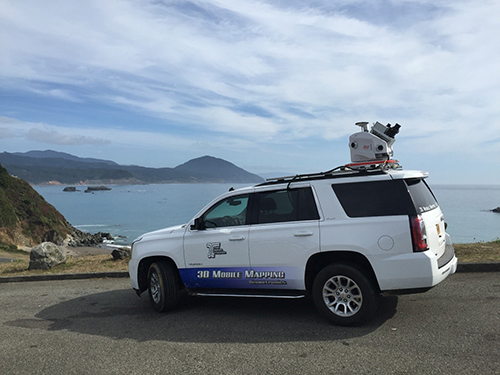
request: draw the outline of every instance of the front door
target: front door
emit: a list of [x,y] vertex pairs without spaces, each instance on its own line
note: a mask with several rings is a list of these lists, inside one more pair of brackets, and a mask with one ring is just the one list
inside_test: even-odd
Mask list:
[[184,254],[187,269],[181,270],[181,277],[188,288],[243,288],[245,284],[243,280],[244,271],[249,268],[249,253],[248,240],[249,236],[248,211],[249,195],[245,194],[222,199],[213,205],[197,219],[196,227],[187,229],[184,239]]

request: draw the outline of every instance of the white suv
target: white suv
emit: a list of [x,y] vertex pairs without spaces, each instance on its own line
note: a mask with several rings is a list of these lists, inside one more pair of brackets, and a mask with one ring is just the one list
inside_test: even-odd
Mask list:
[[425,181],[426,173],[379,166],[357,170],[343,166],[329,172],[273,179],[256,186],[230,191],[211,202],[187,224],[148,233],[134,241],[129,269],[132,285],[139,295],[147,289],[153,309],[161,312],[174,308],[177,304],[180,291],[184,289],[191,295],[212,296],[241,296],[287,298],[299,298],[311,294],[319,312],[336,325],[359,325],[369,320],[376,311],[379,293],[389,291],[420,292],[434,286],[456,271],[457,262],[440,207]]

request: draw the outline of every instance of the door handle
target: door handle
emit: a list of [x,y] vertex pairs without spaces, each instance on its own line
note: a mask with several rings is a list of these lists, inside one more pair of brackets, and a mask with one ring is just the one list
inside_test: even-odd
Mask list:
[[313,232],[305,231],[302,231],[294,233],[294,236],[297,237],[301,237],[312,236],[313,234]]
[[229,240],[230,241],[241,241],[245,239],[245,237],[241,236],[232,236],[234,237],[230,237]]

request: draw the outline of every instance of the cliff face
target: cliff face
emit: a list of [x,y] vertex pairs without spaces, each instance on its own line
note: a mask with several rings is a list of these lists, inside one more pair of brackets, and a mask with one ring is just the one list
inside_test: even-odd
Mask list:
[[10,176],[6,169],[0,166],[0,245],[33,246],[43,242],[47,237],[64,239],[73,233],[75,229],[71,226],[61,214],[40,195],[24,180]]

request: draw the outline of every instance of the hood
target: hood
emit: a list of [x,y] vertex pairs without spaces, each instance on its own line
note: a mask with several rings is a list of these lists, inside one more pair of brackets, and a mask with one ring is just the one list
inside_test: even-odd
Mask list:
[[169,236],[175,233],[182,232],[184,232],[184,228],[185,228],[187,224],[181,224],[183,225],[178,225],[169,227],[154,231],[149,232],[142,235],[134,240],[133,242],[137,242],[143,240],[155,238],[160,237],[164,237]]

